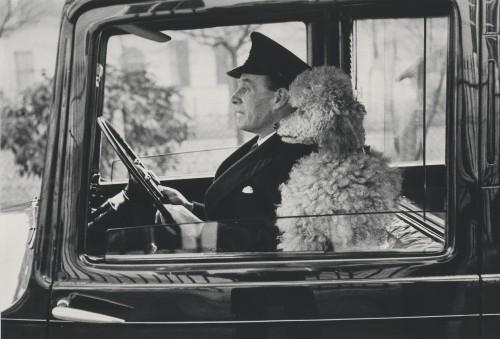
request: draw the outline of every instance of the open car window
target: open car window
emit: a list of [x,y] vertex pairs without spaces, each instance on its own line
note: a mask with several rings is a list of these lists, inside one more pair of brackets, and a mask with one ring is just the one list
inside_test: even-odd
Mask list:
[[[106,79],[103,115],[119,132],[141,158],[147,166],[161,178],[177,178],[203,176],[213,176],[220,163],[253,135],[236,128],[230,97],[236,88],[236,81],[225,73],[246,61],[250,49],[249,32],[256,31],[271,36],[304,60],[307,52],[305,23],[299,22],[283,23],[234,26],[177,31],[165,31],[173,40],[163,44],[130,34],[113,36],[108,41],[105,73]],[[128,175],[126,169],[116,156],[107,141],[103,139],[100,161],[100,176],[107,181],[125,180]]]
[[[383,247],[348,250],[344,252],[377,252],[435,254],[443,252],[447,245],[446,114],[448,51],[448,17],[382,19],[353,18],[350,51],[352,84],[358,100],[365,105],[367,113],[365,117],[366,145],[390,158],[390,166],[399,170],[403,179],[399,206],[395,209],[375,213],[290,215],[271,220],[214,220],[184,224],[154,225],[154,219],[140,223],[127,219],[94,233],[89,231],[86,242],[87,251],[113,261],[147,257],[182,258],[206,258],[234,253],[245,256],[289,254],[280,245],[281,234],[277,226],[281,223],[332,226],[343,222],[374,218],[374,214],[384,214],[383,225],[376,226],[387,233],[387,244]],[[113,35],[107,43],[103,114],[138,154],[146,165],[159,176],[161,183],[188,192],[193,200],[201,201],[218,166],[238,147],[251,138],[251,134],[237,130],[230,104],[230,97],[235,88],[234,80],[226,75],[226,71],[245,62],[250,46],[248,39],[243,39],[234,54],[215,43],[216,39],[232,43],[254,29],[271,36],[304,60],[307,54],[306,25],[301,22],[282,23],[226,27],[166,32],[173,40],[165,44],[160,44],[132,35]],[[91,209],[120,191],[128,177],[127,171],[105,139],[101,137],[99,166],[101,179]],[[300,254],[323,255],[335,252],[311,249]]]

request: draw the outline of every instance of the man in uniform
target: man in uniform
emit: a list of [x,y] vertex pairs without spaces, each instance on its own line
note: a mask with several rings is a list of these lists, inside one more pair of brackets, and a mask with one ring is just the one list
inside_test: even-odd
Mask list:
[[[272,223],[275,216],[276,205],[281,201],[279,186],[287,180],[291,168],[299,158],[311,151],[310,146],[283,143],[275,131],[275,126],[283,118],[292,113],[294,109],[290,106],[288,87],[296,76],[310,67],[287,49],[261,33],[253,32],[250,36],[252,44],[248,59],[243,65],[227,72],[229,76],[238,79],[238,87],[231,97],[236,116],[236,125],[240,129],[257,135],[239,148],[222,163],[216,172],[213,183],[206,192],[204,203],[190,202],[177,190],[162,186],[163,193],[169,200],[171,205],[165,205],[177,223],[197,221],[196,217],[203,220],[253,220],[253,222],[238,222],[238,227],[226,227],[223,233],[219,232],[219,243],[226,243],[224,250],[230,250],[236,246],[238,251],[253,250],[274,250],[277,233],[269,229],[263,230],[262,225]],[[233,241],[234,236],[241,241]],[[260,227],[254,226],[260,223]]]

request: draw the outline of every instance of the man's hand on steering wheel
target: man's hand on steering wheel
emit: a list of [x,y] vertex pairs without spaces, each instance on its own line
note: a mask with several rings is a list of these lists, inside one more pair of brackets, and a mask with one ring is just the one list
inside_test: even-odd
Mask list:
[[[125,197],[119,206],[110,202],[116,201],[111,198],[103,205],[108,205],[104,213],[109,214],[116,214],[122,205],[125,204],[134,208],[137,207],[147,210],[157,208],[166,221],[173,222],[172,217],[163,204],[167,202],[159,187],[159,180],[142,162],[139,158],[126,142],[111,125],[107,120],[102,117],[98,117],[97,122],[102,132],[108,140],[116,153],[127,169],[129,173],[129,181],[126,187],[121,194]],[[96,216],[93,212],[88,226],[95,225],[95,218],[101,218],[101,213]]]
[[163,196],[165,200],[162,202],[167,203],[174,205],[181,205],[185,207],[188,211],[193,211],[193,207],[194,205],[193,203],[188,201],[179,191],[173,188],[168,187],[159,185],[159,187]]
[[89,225],[90,228],[108,227],[120,217],[125,211],[132,212],[140,212],[144,214],[148,214],[155,215],[156,210],[151,203],[149,195],[147,193],[134,178],[131,174],[129,178],[127,185],[121,192],[110,198],[104,203],[92,212]]

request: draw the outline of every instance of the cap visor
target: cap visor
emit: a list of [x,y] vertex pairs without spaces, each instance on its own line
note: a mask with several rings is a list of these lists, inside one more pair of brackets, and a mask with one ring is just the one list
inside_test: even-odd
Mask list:
[[276,74],[271,70],[270,70],[258,65],[246,63],[247,64],[245,64],[227,72],[226,74],[234,78],[240,78],[242,74],[268,75],[271,75]]
[[244,65],[235,68],[225,73],[228,75],[234,78],[240,79],[242,73],[244,73]]

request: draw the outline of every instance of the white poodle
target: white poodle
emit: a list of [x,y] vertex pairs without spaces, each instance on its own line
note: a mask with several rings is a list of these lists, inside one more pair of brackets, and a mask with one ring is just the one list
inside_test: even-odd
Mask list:
[[298,109],[294,113],[281,121],[277,131],[283,141],[291,143],[317,144],[318,151],[302,158],[291,170],[289,180],[281,186],[282,202],[277,209],[278,220],[277,224],[282,233],[279,248],[288,251],[328,251],[375,250],[389,246],[387,228],[394,216],[394,212],[397,208],[401,185],[401,177],[398,170],[388,167],[388,159],[364,146],[365,138],[363,119],[366,113],[363,105],[354,98],[349,77],[334,66],[323,66],[307,70],[298,76],[290,86],[291,104]]

